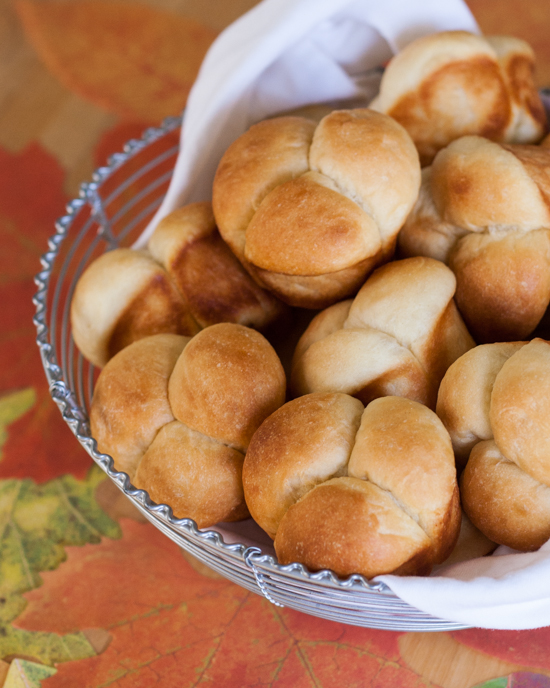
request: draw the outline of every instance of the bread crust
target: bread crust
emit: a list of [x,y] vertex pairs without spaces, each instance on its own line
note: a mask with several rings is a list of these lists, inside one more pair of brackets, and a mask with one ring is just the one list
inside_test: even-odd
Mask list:
[[247,448],[253,434],[263,419],[285,402],[286,380],[284,371],[276,353],[264,337],[254,330],[236,324],[220,323],[204,330],[192,340],[184,355],[179,358],[169,384],[169,394],[174,415],[177,419],[195,429],[243,451]]
[[460,467],[467,461],[461,483],[461,492],[464,508],[472,523],[494,542],[524,551],[537,550],[550,536],[550,396],[550,343],[540,339],[529,342],[501,343],[478,346],[456,361],[449,369],[442,382],[438,397],[437,412],[450,434]]
[[158,335],[142,339],[125,348],[109,361],[99,376],[92,402],[90,416],[92,432],[100,451],[112,455],[115,469],[126,472],[136,487],[147,490],[155,502],[169,505],[177,518],[193,518],[200,527],[207,527],[221,521],[242,519],[248,516],[242,485],[242,465],[250,437],[267,415],[283,403],[285,398],[285,378],[280,361],[268,341],[258,332],[236,324],[224,323],[205,328],[197,336],[199,340],[172,335]]
[[161,334],[142,339],[130,345],[114,357],[103,370],[96,383],[90,412],[91,433],[97,442],[99,451],[112,455],[116,470],[125,471],[132,480],[140,460],[158,432],[164,425],[175,420],[168,398],[168,383],[177,360],[191,338],[167,334]]
[[489,539],[520,551],[536,551],[550,538],[550,488],[536,480],[501,454],[493,439],[476,443],[460,482],[463,506],[472,521]]
[[197,202],[173,211],[158,224],[148,243],[148,249],[155,260],[164,267],[178,289],[185,297],[190,312],[201,328],[221,322],[230,322],[260,329],[264,328],[284,314],[286,310],[282,303],[272,295],[259,287],[242,266],[222,239],[216,226],[211,204],[207,202]]
[[126,346],[144,337],[161,333],[193,336],[200,328],[190,313],[185,299],[177,289],[161,266],[156,263],[147,252],[121,248],[103,254],[90,264],[78,280],[71,303],[71,321],[72,333],[75,343],[84,356],[96,366],[103,367],[109,359]]
[[254,519],[273,539],[285,512],[304,495],[318,484],[337,476],[346,475],[349,460],[364,408],[358,400],[343,394],[318,394],[299,398],[289,402],[273,413],[259,428],[252,439],[243,471],[243,480],[246,485],[248,505]]
[[242,488],[242,468],[244,454],[186,426],[177,420],[162,427],[139,463],[134,480],[136,486],[147,490],[153,502],[170,504],[175,518],[193,517],[199,528],[209,526],[220,521],[242,520],[248,516]]
[[525,341],[482,345],[468,351],[449,367],[439,387],[436,411],[450,434],[459,469],[464,468],[473,447],[479,441],[491,439],[493,434],[489,416],[490,412],[492,391],[496,378],[505,362],[525,345]]
[[394,395],[407,397],[434,408],[438,386],[448,366],[474,344],[453,302],[456,281],[453,274],[442,262],[422,257],[389,263],[374,272],[353,300],[330,307],[316,316],[299,341],[292,364],[291,391],[294,396],[315,392],[341,392],[355,396],[365,403],[380,396]]
[[457,304],[470,331],[479,343],[525,339],[536,327],[550,303],[550,149],[533,146],[501,145],[476,136],[468,136],[455,141],[437,155],[430,169],[423,173],[423,181],[418,201],[399,235],[399,250],[402,255],[426,255],[446,261],[457,277]]
[[214,180],[213,206],[220,233],[247,270],[258,283],[273,292],[290,305],[311,308],[324,307],[353,294],[371,270],[392,257],[397,234],[416,198],[420,181],[418,155],[404,128],[385,116],[366,109],[334,111],[317,123],[300,117],[280,117],[257,124],[231,145],[222,158]]
[[115,249],[100,256],[89,265],[78,281],[71,304],[71,324],[76,345],[86,358],[98,367],[103,367],[117,352],[138,339],[155,334],[164,333],[192,336],[204,327],[221,322],[232,322],[264,330],[277,321],[283,321],[288,310],[284,304],[259,286],[249,275],[223,241],[216,227],[210,202],[189,204],[171,213],[160,222],[150,239],[147,250]]
[[379,94],[369,106],[391,116],[407,129],[419,151],[422,165],[429,165],[438,151],[459,137],[472,134],[480,135],[495,141],[521,143],[536,143],[543,137],[546,126],[546,115],[534,83],[534,53],[526,42],[510,37],[482,37],[463,31],[447,31],[426,36],[412,42],[390,61],[383,76]]
[[274,538],[279,563],[301,562],[313,570],[329,568],[342,577],[358,572],[369,578],[382,573],[428,574],[434,563],[443,561],[454,547],[460,527],[460,508],[452,448],[448,433],[436,415],[421,404],[399,397],[387,397],[375,400],[364,409],[362,403],[347,394],[308,394],[289,402],[264,421],[252,439],[244,464],[243,479],[246,500],[253,518]]
[[330,569],[343,578],[359,572],[367,578],[389,573],[398,573],[402,575],[427,575],[431,569],[429,539],[419,526],[404,512],[397,507],[389,495],[372,483],[343,476],[322,484],[289,509],[283,518],[275,540],[275,547],[280,564],[288,564],[298,561],[312,570]]

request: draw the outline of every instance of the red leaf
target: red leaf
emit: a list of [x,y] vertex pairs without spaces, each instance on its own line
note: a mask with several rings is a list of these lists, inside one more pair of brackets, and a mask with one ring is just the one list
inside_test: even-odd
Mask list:
[[16,624],[22,628],[62,633],[88,627],[105,628],[114,638],[105,652],[96,657],[59,665],[57,674],[44,682],[43,688],[95,688],[107,684],[115,688],[158,685],[164,688],[178,688],[183,685],[205,685],[244,688],[260,685],[280,688],[292,685],[298,688],[372,685],[381,688],[389,685],[416,688],[426,685],[418,675],[406,667],[400,658],[397,640],[401,634],[353,627],[308,616],[292,610],[273,607],[264,599],[225,580],[202,577],[186,562],[177,546],[150,525],[122,520],[123,538],[117,541],[104,540],[101,544],[67,549],[68,559],[57,570],[43,573],[44,586],[25,594],[29,604]]
[[0,374],[0,394],[27,387],[34,387],[37,398],[36,403],[22,418],[11,424],[0,464],[0,478],[17,477],[31,477],[38,481],[46,481],[67,472],[83,479],[92,461],[77,442],[51,399],[36,342],[36,331],[32,321],[35,309],[31,301],[36,289],[32,278],[41,268],[39,256],[47,250],[47,239],[55,233],[54,221],[64,212],[67,199],[62,191],[63,173],[58,163],[37,145],[32,145],[16,156],[0,149],[0,239],[3,249],[0,253],[0,303],[0,358],[3,362]]

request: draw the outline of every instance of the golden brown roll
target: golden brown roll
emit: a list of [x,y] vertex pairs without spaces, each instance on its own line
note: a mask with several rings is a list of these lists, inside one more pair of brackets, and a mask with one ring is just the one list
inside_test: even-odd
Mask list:
[[390,115],[407,129],[419,151],[422,165],[429,165],[438,151],[459,137],[472,134],[479,135],[495,141],[513,143],[536,143],[543,137],[546,127],[546,115],[534,83],[534,53],[528,44],[520,39],[502,36],[484,37],[461,31],[449,31],[429,35],[416,40],[408,45],[389,62],[382,79],[380,93],[370,105],[373,109]]
[[217,229],[210,202],[191,204],[172,212],[159,223],[149,241],[148,248],[154,259],[163,266],[187,301],[190,313],[200,326],[204,327],[221,322],[232,322],[262,330],[281,315],[285,307],[278,299],[258,286],[243,268],[222,239]]
[[425,255],[444,261],[451,267],[457,278],[456,302],[470,331],[479,343],[525,339],[535,328],[546,310],[550,300],[550,150],[539,146],[518,146],[497,144],[483,138],[470,136],[459,139],[438,153],[431,167],[423,171],[423,181],[418,201],[400,233],[399,245],[402,256]]
[[275,540],[275,549],[280,563],[300,562],[313,570],[328,568],[343,577],[357,572],[369,578],[383,573],[428,574],[434,564],[444,561],[454,547],[460,527],[460,506],[452,446],[447,432],[435,414],[421,404],[399,397],[387,397],[373,401],[365,408],[361,402],[345,394],[308,394],[286,404],[264,421],[253,437],[244,464],[243,479],[246,501],[253,519]]
[[417,197],[420,178],[418,156],[410,138],[403,128],[390,118],[366,109],[334,111],[318,123],[301,117],[280,117],[256,124],[230,146],[219,164],[213,186],[213,208],[221,235],[241,262],[259,284],[273,292],[290,305],[311,308],[322,308],[353,294],[376,266],[390,259],[393,254],[396,236]]
[[78,280],[71,303],[71,320],[72,334],[76,345],[86,359],[101,368],[118,352],[136,340],[159,333],[193,335],[199,331],[200,327],[190,313],[187,302],[162,267],[145,251],[120,248],[103,254],[91,263]]
[[175,211],[161,221],[149,241],[148,250],[116,249],[104,254],[90,264],[78,281],[71,306],[71,320],[74,340],[83,355],[96,366],[103,367],[112,356],[133,341],[158,333],[168,333],[192,336],[204,327],[221,322],[231,322],[262,329],[281,316],[287,308],[272,295],[260,288],[249,276],[220,237],[215,224],[210,202],[191,204]]
[[498,343],[479,346],[465,354],[450,367],[442,382],[438,398],[437,412],[450,433],[459,465],[468,461],[461,479],[461,491],[463,506],[474,525],[493,541],[524,551],[537,550],[550,536],[550,343],[539,338],[530,342]]
[[316,316],[299,341],[294,355],[291,378],[291,389],[293,396],[316,392],[342,392],[358,398],[365,404],[380,396],[404,396],[434,408],[439,384],[449,365],[475,345],[467,330],[453,301],[456,281],[451,270],[442,263],[428,258],[412,258],[387,264],[374,272],[353,300],[345,301],[330,307]]
[[100,374],[94,393],[90,415],[91,430],[100,451],[112,455],[116,470],[125,471],[136,486],[146,490],[155,502],[168,504],[176,517],[194,519],[201,528],[221,521],[238,520],[248,516],[242,489],[242,465],[250,438],[263,419],[284,403],[286,381],[280,361],[269,343],[260,333],[236,324],[217,324],[204,329],[192,339],[175,335],[158,335],[142,339],[128,346],[111,359]]

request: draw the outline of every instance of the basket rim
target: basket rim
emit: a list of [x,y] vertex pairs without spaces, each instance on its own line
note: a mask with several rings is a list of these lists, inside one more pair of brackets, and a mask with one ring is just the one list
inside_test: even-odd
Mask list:
[[56,259],[77,215],[85,205],[91,206],[92,216],[102,229],[103,238],[110,242],[110,229],[104,226],[105,216],[99,192],[103,183],[116,171],[144,148],[183,125],[183,116],[166,118],[160,126],[146,129],[140,139],[131,139],[125,144],[122,152],[113,154],[106,165],[97,168],[92,175],[92,180],[81,184],[79,196],[68,202],[65,213],[55,223],[56,232],[48,240],[48,250],[39,258],[43,269],[34,276],[37,289],[32,299],[36,309],[33,319],[37,332],[36,338],[51,397],[56,403],[64,420],[85,450],[116,485],[154,523],[160,521],[169,528],[220,550],[227,556],[238,559],[254,573],[260,593],[276,604],[261,584],[261,575],[273,573],[322,588],[345,592],[367,592],[380,594],[384,597],[394,599],[403,605],[403,611],[412,613],[411,619],[435,623],[434,631],[463,629],[470,627],[461,623],[437,618],[410,605],[402,600],[382,581],[373,582],[360,574],[354,574],[342,579],[329,569],[314,572],[297,562],[282,566],[271,554],[263,552],[259,546],[248,546],[243,543],[227,543],[217,530],[200,530],[192,518],[175,518],[170,505],[153,503],[146,491],[133,486],[128,475],[115,469],[112,456],[98,452],[96,440],[91,436],[86,412],[77,404],[73,390],[64,381],[64,371],[58,363],[54,346],[49,340],[50,330],[47,321],[47,300],[51,277]]

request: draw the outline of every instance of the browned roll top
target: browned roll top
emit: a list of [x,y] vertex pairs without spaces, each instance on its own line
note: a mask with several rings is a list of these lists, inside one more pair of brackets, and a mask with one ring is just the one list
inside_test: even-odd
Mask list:
[[411,140],[403,128],[390,118],[368,110],[349,110],[332,112],[318,123],[301,117],[281,117],[256,124],[230,146],[219,164],[213,187],[213,209],[221,234],[232,250],[256,281],[291,305],[319,309],[354,293],[372,269],[392,256],[398,231],[415,201],[419,185],[418,157]]
[[369,107],[392,116],[407,129],[419,151],[422,164],[429,165],[438,151],[456,139],[466,135],[479,135],[495,141],[513,143],[537,143],[542,137],[546,128],[546,115],[534,82],[534,53],[528,44],[520,39],[502,36],[482,37],[462,31],[449,31],[429,35],[416,40],[408,45],[389,62],[382,79],[380,93]]

